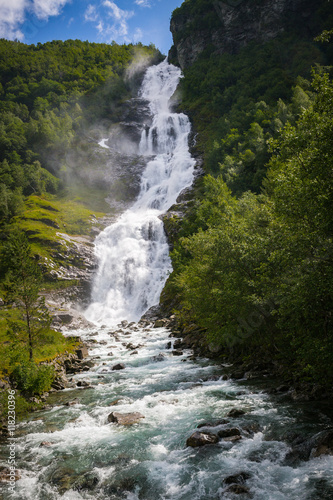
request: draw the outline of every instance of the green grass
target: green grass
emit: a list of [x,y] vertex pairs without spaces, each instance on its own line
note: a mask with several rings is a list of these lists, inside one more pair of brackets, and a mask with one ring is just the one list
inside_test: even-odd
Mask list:
[[[74,200],[69,199],[69,195],[63,196],[56,196],[48,194],[38,196],[34,194],[26,199],[23,210],[20,215],[16,217],[14,222],[27,234],[32,250],[33,254],[43,259],[46,265],[56,269],[61,265],[66,265],[65,259],[60,256],[74,244],[65,235],[73,237],[80,236],[89,236],[92,228],[95,227],[102,229],[102,224],[98,223],[98,218],[102,217],[107,213],[89,208],[78,198]],[[85,203],[89,204],[90,202],[87,196]]]

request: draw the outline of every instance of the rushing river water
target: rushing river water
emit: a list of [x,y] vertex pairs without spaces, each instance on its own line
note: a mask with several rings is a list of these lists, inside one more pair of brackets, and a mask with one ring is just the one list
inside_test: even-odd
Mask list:
[[[93,343],[89,354],[96,364],[89,371],[72,376],[73,387],[49,396],[54,408],[32,414],[29,420],[18,424],[15,441],[18,467],[21,475],[12,496],[3,489],[3,498],[30,500],[86,499],[107,500],[231,500],[237,498],[252,498],[256,500],[316,500],[333,498],[333,457],[325,455],[305,461],[287,462],[286,457],[289,450],[288,439],[293,435],[312,435],[331,424],[324,412],[269,396],[259,388],[244,380],[237,383],[222,377],[226,370],[207,359],[192,359],[190,351],[174,353],[167,328],[156,328],[144,321],[136,323],[147,308],[156,303],[170,268],[168,248],[159,215],[175,202],[178,193],[192,182],[194,162],[188,151],[187,143],[190,127],[186,116],[169,112],[168,101],[175,90],[180,76],[179,69],[164,63],[147,70],[141,93],[149,102],[154,119],[149,131],[144,131],[140,145],[141,153],[152,156],[143,175],[140,196],[132,208],[121,216],[117,223],[106,229],[96,240],[99,268],[94,285],[92,303],[87,312],[87,317],[96,323],[96,328],[76,332],[84,339]],[[196,448],[186,447],[186,440],[202,422],[213,422],[216,426],[199,429],[215,433],[236,427],[240,436],[236,441],[221,438],[218,443]],[[125,426],[109,422],[110,412],[128,413],[139,412],[143,417],[135,425]],[[241,409],[244,413],[234,417],[227,417],[231,409]],[[6,443],[1,450],[2,462],[6,463],[8,449]],[[230,476],[237,476],[238,485],[233,491]],[[112,370],[118,363],[123,363],[123,369]]]

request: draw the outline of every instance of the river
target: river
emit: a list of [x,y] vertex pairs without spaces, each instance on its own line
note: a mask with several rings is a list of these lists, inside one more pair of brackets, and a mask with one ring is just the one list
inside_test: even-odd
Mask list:
[[[188,150],[189,121],[185,115],[170,112],[168,104],[181,76],[179,69],[164,62],[148,69],[141,90],[141,97],[149,101],[154,118],[151,127],[143,132],[140,146],[141,154],[147,155],[147,166],[142,178],[140,195],[132,208],[124,213],[115,224],[105,229],[96,240],[96,252],[99,264],[93,288],[92,300],[85,316],[97,326],[76,333],[91,344],[90,355],[96,364],[90,370],[72,377],[74,384],[80,383],[81,387],[70,388],[50,396],[53,407],[33,414],[17,426],[15,444],[21,478],[16,482],[15,493],[4,498],[31,500],[86,499],[107,500],[231,500],[237,498],[252,498],[256,500],[315,500],[333,498],[333,456],[322,455],[308,460],[291,462],[286,459],[292,436],[314,434],[332,424],[325,411],[308,405],[294,404],[286,399],[269,396],[261,387],[244,380],[236,382],[225,377],[227,367],[216,364],[208,359],[193,359],[189,350],[175,351],[167,329],[139,319],[150,306],[157,303],[164,284],[171,269],[167,243],[160,217],[175,201],[180,191],[192,183],[194,163]],[[195,431],[220,433],[219,442],[196,448],[186,445],[187,440]],[[134,413],[139,413],[137,423],[127,426],[111,421],[110,413]],[[5,445],[1,451],[2,458],[6,456]],[[213,425],[196,428],[204,423]]]

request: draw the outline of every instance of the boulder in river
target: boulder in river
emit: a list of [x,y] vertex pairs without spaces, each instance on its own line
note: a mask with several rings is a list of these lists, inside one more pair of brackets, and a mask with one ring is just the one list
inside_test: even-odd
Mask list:
[[247,472],[240,472],[240,473],[228,476],[223,481],[223,483],[227,485],[234,484],[244,484],[246,480],[250,478],[251,476],[252,475]]
[[120,370],[125,369],[125,365],[123,363],[119,363],[115,365],[112,368],[112,370]]
[[154,328],[167,327],[169,324],[169,320],[165,318],[163,319],[157,319],[154,323]]
[[245,494],[250,495],[250,491],[248,487],[243,485],[237,484],[233,484],[229,486],[226,491],[229,493],[240,494]]
[[92,472],[87,472],[81,476],[77,479],[76,480],[72,488],[76,491],[87,490],[93,490],[97,485],[99,481],[99,479],[98,475]]
[[228,412],[227,416],[232,418],[236,418],[245,414],[246,412],[244,410],[236,408],[234,408]]
[[87,388],[92,386],[91,385],[89,381],[85,380],[79,380],[77,383],[77,387],[83,387]]
[[186,446],[191,447],[198,447],[203,446],[209,444],[216,444],[219,440],[218,436],[214,434],[206,432],[200,432],[196,431],[188,438],[186,442]]
[[132,425],[136,423],[139,423],[142,418],[146,418],[141,413],[137,412],[130,413],[126,413],[112,412],[108,417],[108,422],[111,423],[116,423],[122,425]]
[[165,357],[166,356],[162,353],[159,353],[159,354],[152,357],[151,360],[151,361],[155,362],[164,361]]
[[300,460],[308,460],[309,458],[318,457],[324,454],[328,454],[333,455],[333,428],[331,428],[320,432],[308,439],[299,442],[297,438],[296,445],[292,446],[292,450],[287,454],[286,458],[287,462],[292,464]]
[[88,356],[88,350],[86,346],[82,346],[82,347],[76,350],[76,352],[77,358],[81,360]]
[[228,420],[224,419],[220,419],[213,422],[205,422],[198,424],[197,428],[208,427],[215,427],[221,425],[228,424],[229,422]]
[[16,469],[13,474],[12,471],[11,472],[10,468],[1,466],[0,469],[0,483],[6,483],[12,481],[13,479],[16,481],[20,479],[22,477],[21,476],[18,470]]
[[221,438],[228,438],[232,436],[240,436],[240,430],[237,428],[229,428],[227,429],[223,429],[219,431],[218,432],[218,436]]

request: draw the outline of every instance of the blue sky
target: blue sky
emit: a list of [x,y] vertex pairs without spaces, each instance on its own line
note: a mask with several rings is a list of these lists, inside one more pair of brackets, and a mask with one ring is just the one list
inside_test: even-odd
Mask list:
[[95,42],[104,42],[109,43],[114,40],[119,43],[141,42],[145,44],[153,43],[166,55],[172,43],[169,25],[172,11],[181,4],[183,0],[21,0],[0,0],[0,38],[14,39],[16,38],[28,44],[42,43],[52,40],[80,39]]

